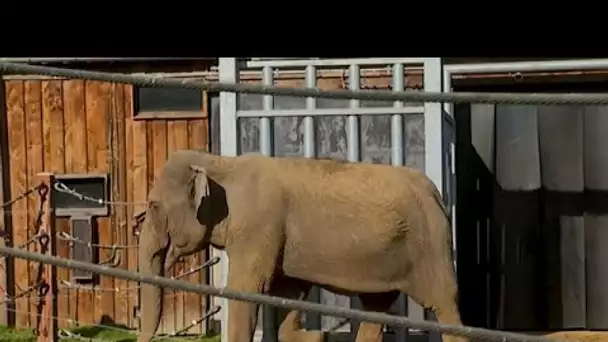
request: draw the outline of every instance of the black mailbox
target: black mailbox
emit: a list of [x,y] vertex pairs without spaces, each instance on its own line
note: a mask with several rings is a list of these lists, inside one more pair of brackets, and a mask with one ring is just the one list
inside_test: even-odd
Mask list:
[[[56,216],[70,218],[71,235],[75,240],[70,243],[70,257],[75,260],[97,264],[99,251],[92,246],[98,243],[98,235],[95,217],[102,217],[109,216],[110,210],[108,203],[110,199],[110,184],[108,174],[63,174],[55,175],[56,183],[54,187],[53,199]],[[72,270],[72,281],[79,283],[91,283],[96,280],[93,273],[76,270]]]

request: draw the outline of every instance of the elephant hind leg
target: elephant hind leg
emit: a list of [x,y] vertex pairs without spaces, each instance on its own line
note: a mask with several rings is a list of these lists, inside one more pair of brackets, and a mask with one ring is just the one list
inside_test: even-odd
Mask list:
[[[397,298],[399,294],[398,292],[388,292],[390,293],[367,294],[360,294],[359,297],[363,310],[381,312],[387,312]],[[383,325],[381,324],[366,322],[361,322],[357,333],[356,342],[382,342],[382,335]]]
[[[456,304],[456,300],[454,300],[442,304],[442,305],[434,308],[434,312],[439,322],[444,324],[461,325],[460,315]],[[467,339],[460,337],[448,335],[443,335],[443,342],[463,342],[467,341]]]
[[[307,331],[303,329],[301,322],[302,313],[297,310],[277,309],[278,319],[281,323],[278,330],[278,338],[279,342],[324,342],[324,336],[322,331]],[[285,298],[303,300],[307,295],[313,285],[298,280],[283,276],[275,278],[269,291],[271,295]]]
[[[453,268],[451,263],[446,262],[444,266],[439,266],[416,269],[412,274],[413,276],[409,284],[403,291],[422,307],[433,310],[439,323],[457,325],[462,325],[458,305],[458,291]],[[463,338],[449,335],[443,335],[443,342],[464,342],[468,340]]]

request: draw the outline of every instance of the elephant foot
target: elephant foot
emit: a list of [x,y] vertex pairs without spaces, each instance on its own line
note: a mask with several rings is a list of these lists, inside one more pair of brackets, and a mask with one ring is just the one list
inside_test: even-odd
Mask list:
[[280,334],[278,338],[279,342],[324,342],[324,332],[315,330],[311,331],[303,330],[299,330],[297,331],[291,331],[287,333]]
[[468,340],[464,338],[450,335],[442,335],[442,338],[443,342],[467,342]]

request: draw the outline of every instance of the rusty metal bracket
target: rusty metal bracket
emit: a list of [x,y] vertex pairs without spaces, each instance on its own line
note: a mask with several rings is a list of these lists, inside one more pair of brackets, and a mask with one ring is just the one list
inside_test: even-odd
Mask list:
[[[36,322],[35,332],[38,342],[51,342],[57,339],[57,317],[56,266],[39,262],[37,273],[38,291],[38,298],[36,308],[38,318]],[[49,173],[38,173],[36,178],[40,185],[37,187],[39,198],[38,214],[36,219],[38,242],[40,246],[40,254],[48,256],[54,256],[56,252],[54,236],[55,236],[55,214],[53,210],[52,191],[52,185],[54,182],[54,176]]]
[[[40,254],[47,254],[50,241],[50,238],[44,226],[44,203],[47,199],[47,195],[49,191],[48,187],[42,183],[37,188],[39,197],[38,206],[39,208],[37,213],[36,222],[37,232],[36,237],[36,241],[40,246]],[[46,302],[45,298],[50,290],[50,286],[47,279],[44,276],[45,271],[43,262],[38,264],[36,278],[38,283],[37,292],[37,299],[36,308],[37,318],[34,330],[36,336],[41,336],[42,316]]]
[[[38,288],[38,296],[36,306],[37,317],[42,317],[44,308],[47,303],[45,298],[50,290],[50,285],[45,280]],[[40,328],[42,323],[42,319],[38,319],[34,331],[37,336],[40,335]]]

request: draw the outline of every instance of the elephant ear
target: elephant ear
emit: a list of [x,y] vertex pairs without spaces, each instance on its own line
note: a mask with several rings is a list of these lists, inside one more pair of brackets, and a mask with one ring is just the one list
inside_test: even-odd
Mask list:
[[197,209],[201,204],[206,196],[207,198],[210,193],[209,186],[209,182],[208,177],[206,171],[203,167],[196,165],[190,165],[190,169],[195,172],[192,181],[192,194],[194,203]]

